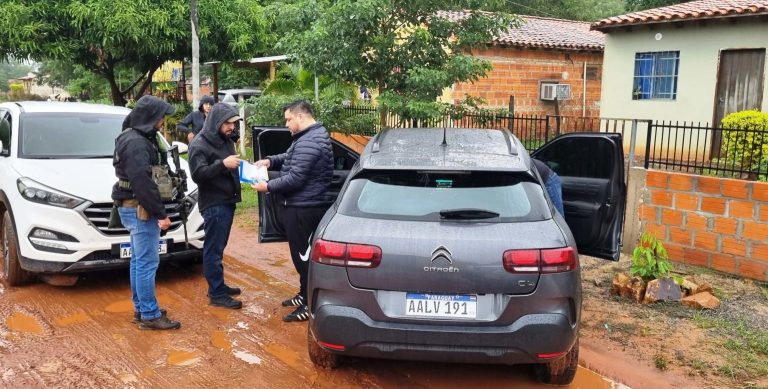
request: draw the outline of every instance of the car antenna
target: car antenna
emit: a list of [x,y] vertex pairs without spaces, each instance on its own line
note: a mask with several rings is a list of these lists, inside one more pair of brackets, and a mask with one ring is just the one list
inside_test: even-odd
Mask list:
[[444,147],[447,146],[447,141],[446,136],[447,130],[445,125],[443,128],[443,139],[441,145],[442,146]]

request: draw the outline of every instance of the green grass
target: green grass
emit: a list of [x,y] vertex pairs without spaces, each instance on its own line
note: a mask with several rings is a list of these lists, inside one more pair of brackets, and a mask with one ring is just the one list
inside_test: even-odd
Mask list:
[[661,353],[657,353],[654,357],[654,363],[656,367],[660,370],[664,371],[668,369],[669,360],[662,354]]
[[250,184],[245,184],[241,183],[242,202],[238,204],[236,210],[236,214],[241,214],[249,211],[256,208],[258,205],[258,199],[256,190],[251,188]]
[[768,331],[752,328],[743,321],[737,321],[721,318],[705,317],[698,313],[694,317],[694,322],[700,327],[715,332],[724,339],[721,344],[723,351],[725,363],[715,368],[716,374],[738,381],[768,376]]

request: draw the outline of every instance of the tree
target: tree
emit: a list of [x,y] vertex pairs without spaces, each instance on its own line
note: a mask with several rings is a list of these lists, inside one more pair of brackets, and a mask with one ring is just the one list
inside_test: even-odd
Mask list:
[[[79,65],[105,79],[109,84],[112,101],[116,105],[125,105],[127,96],[138,86],[137,96],[143,94],[148,87],[153,73],[167,60],[179,60],[190,56],[189,39],[191,28],[188,18],[188,0],[145,0],[125,1],[103,0],[48,0],[43,2],[32,0],[5,0],[0,12],[0,58],[31,58],[39,61],[52,59],[66,61]],[[263,11],[258,0],[231,0],[224,7],[217,0],[200,0],[200,19],[201,57],[220,60],[235,59],[250,56],[264,49],[267,32]],[[134,72],[137,76],[126,85],[118,85],[118,75],[122,72]]]
[[689,1],[692,0],[626,0],[626,10],[631,12],[666,6],[673,5]]
[[272,8],[280,25],[274,30],[285,33],[278,46],[297,57],[302,66],[314,74],[337,78],[343,81],[375,88],[380,92],[378,102],[402,116],[413,118],[429,118],[439,115],[442,106],[436,100],[443,90],[456,82],[470,82],[484,76],[492,67],[489,62],[471,56],[470,49],[488,44],[494,36],[507,29],[516,20],[504,13],[467,12],[463,18],[450,19],[437,11],[459,11],[478,8],[479,4],[492,3],[492,1],[454,0],[425,0],[417,1],[395,0],[337,0],[324,3],[311,0],[302,2],[276,5]]
[[7,62],[0,62],[0,91],[7,92],[9,91],[9,86],[6,80],[18,78],[27,75],[31,70],[31,66],[27,65],[14,61],[11,59]]
[[500,10],[516,14],[547,17],[559,18],[571,20],[592,21],[596,21],[608,17],[618,15],[623,13],[625,9],[625,0],[516,0],[512,1],[508,0],[503,3],[503,8],[493,7],[484,8],[495,12]]

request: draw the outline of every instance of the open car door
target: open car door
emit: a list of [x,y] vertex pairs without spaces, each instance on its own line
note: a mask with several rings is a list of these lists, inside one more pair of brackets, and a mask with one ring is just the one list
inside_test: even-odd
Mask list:
[[[288,129],[284,127],[252,127],[254,155],[255,160],[264,159],[268,156],[285,153],[292,143],[292,137]],[[278,218],[277,212],[276,195],[269,193],[258,193],[259,227],[259,242],[273,242],[286,241],[286,237]],[[327,194],[335,199],[338,195],[350,171],[359,158],[359,154],[343,144],[331,138],[334,157],[334,171],[331,184]],[[272,168],[268,171],[270,180],[280,176],[280,171]]]
[[576,241],[579,253],[595,257],[617,261],[620,255],[622,230],[626,199],[623,147],[621,133],[574,133],[561,135],[546,144],[530,155],[546,163],[560,176],[562,183],[562,193],[565,215],[563,215]]

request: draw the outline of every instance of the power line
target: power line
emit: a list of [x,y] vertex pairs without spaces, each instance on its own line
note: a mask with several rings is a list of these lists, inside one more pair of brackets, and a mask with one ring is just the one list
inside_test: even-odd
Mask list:
[[508,3],[532,10],[533,11],[538,12],[545,15],[555,18],[558,16],[551,14],[548,13],[535,8],[530,7],[523,4],[517,3],[513,1],[507,0]]

